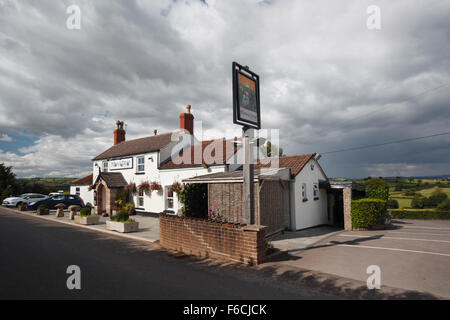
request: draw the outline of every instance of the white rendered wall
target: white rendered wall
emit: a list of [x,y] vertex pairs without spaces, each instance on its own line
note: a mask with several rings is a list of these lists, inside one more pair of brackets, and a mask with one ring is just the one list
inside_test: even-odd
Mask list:
[[[319,168],[316,160],[311,159],[302,170],[295,178],[294,187],[291,196],[291,200],[295,210],[294,214],[295,216],[295,230],[298,230],[324,224],[328,224],[327,203],[327,194],[325,190],[319,190],[319,200],[314,200],[313,191],[313,183],[319,183],[319,180],[326,180],[326,177]],[[307,201],[303,202],[302,191],[302,183],[306,183],[306,189]],[[311,170],[311,163],[314,163],[314,170]]]

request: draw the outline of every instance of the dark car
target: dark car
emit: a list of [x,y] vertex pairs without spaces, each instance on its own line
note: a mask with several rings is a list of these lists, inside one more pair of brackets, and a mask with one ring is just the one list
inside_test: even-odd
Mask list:
[[81,207],[85,207],[84,201],[77,195],[64,194],[60,194],[48,198],[43,200],[41,200],[34,202],[30,202],[28,205],[28,209],[31,210],[37,210],[37,207],[42,204],[45,204],[47,208],[52,209],[54,209],[56,204],[62,203],[64,204],[66,208],[72,205],[78,205]]

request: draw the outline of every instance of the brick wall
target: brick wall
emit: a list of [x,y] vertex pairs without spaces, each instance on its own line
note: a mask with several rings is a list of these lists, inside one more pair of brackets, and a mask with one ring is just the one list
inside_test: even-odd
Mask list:
[[230,260],[247,264],[259,264],[264,260],[265,252],[265,228],[257,226],[247,226],[239,224],[222,223],[199,219],[174,216],[161,213],[159,217],[160,231],[160,243],[163,247],[196,256]]

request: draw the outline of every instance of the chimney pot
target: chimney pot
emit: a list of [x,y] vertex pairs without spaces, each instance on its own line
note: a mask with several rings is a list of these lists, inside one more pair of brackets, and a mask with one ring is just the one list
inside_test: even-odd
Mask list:
[[157,129],[154,129],[154,134],[156,137],[157,133]]
[[116,124],[116,128],[114,132],[114,145],[116,145],[124,141],[125,141],[125,137],[126,133],[124,129],[123,130],[124,123],[123,121],[117,120]]
[[180,114],[180,129],[183,130],[187,130],[192,136],[194,127],[193,129],[194,116],[190,113],[191,107],[192,106],[188,104],[186,107],[187,112],[185,113]]

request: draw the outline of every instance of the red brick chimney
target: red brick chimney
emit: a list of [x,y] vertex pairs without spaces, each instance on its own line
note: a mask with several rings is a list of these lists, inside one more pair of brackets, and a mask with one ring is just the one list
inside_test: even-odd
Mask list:
[[188,105],[186,106],[187,112],[185,113],[180,114],[180,129],[184,129],[188,131],[191,135],[193,135],[194,123],[194,116],[190,113],[191,105]]
[[126,133],[124,129],[123,128],[124,122],[118,120],[116,123],[117,127],[115,131],[114,132],[114,145],[116,145],[124,141],[125,141],[125,135]]

